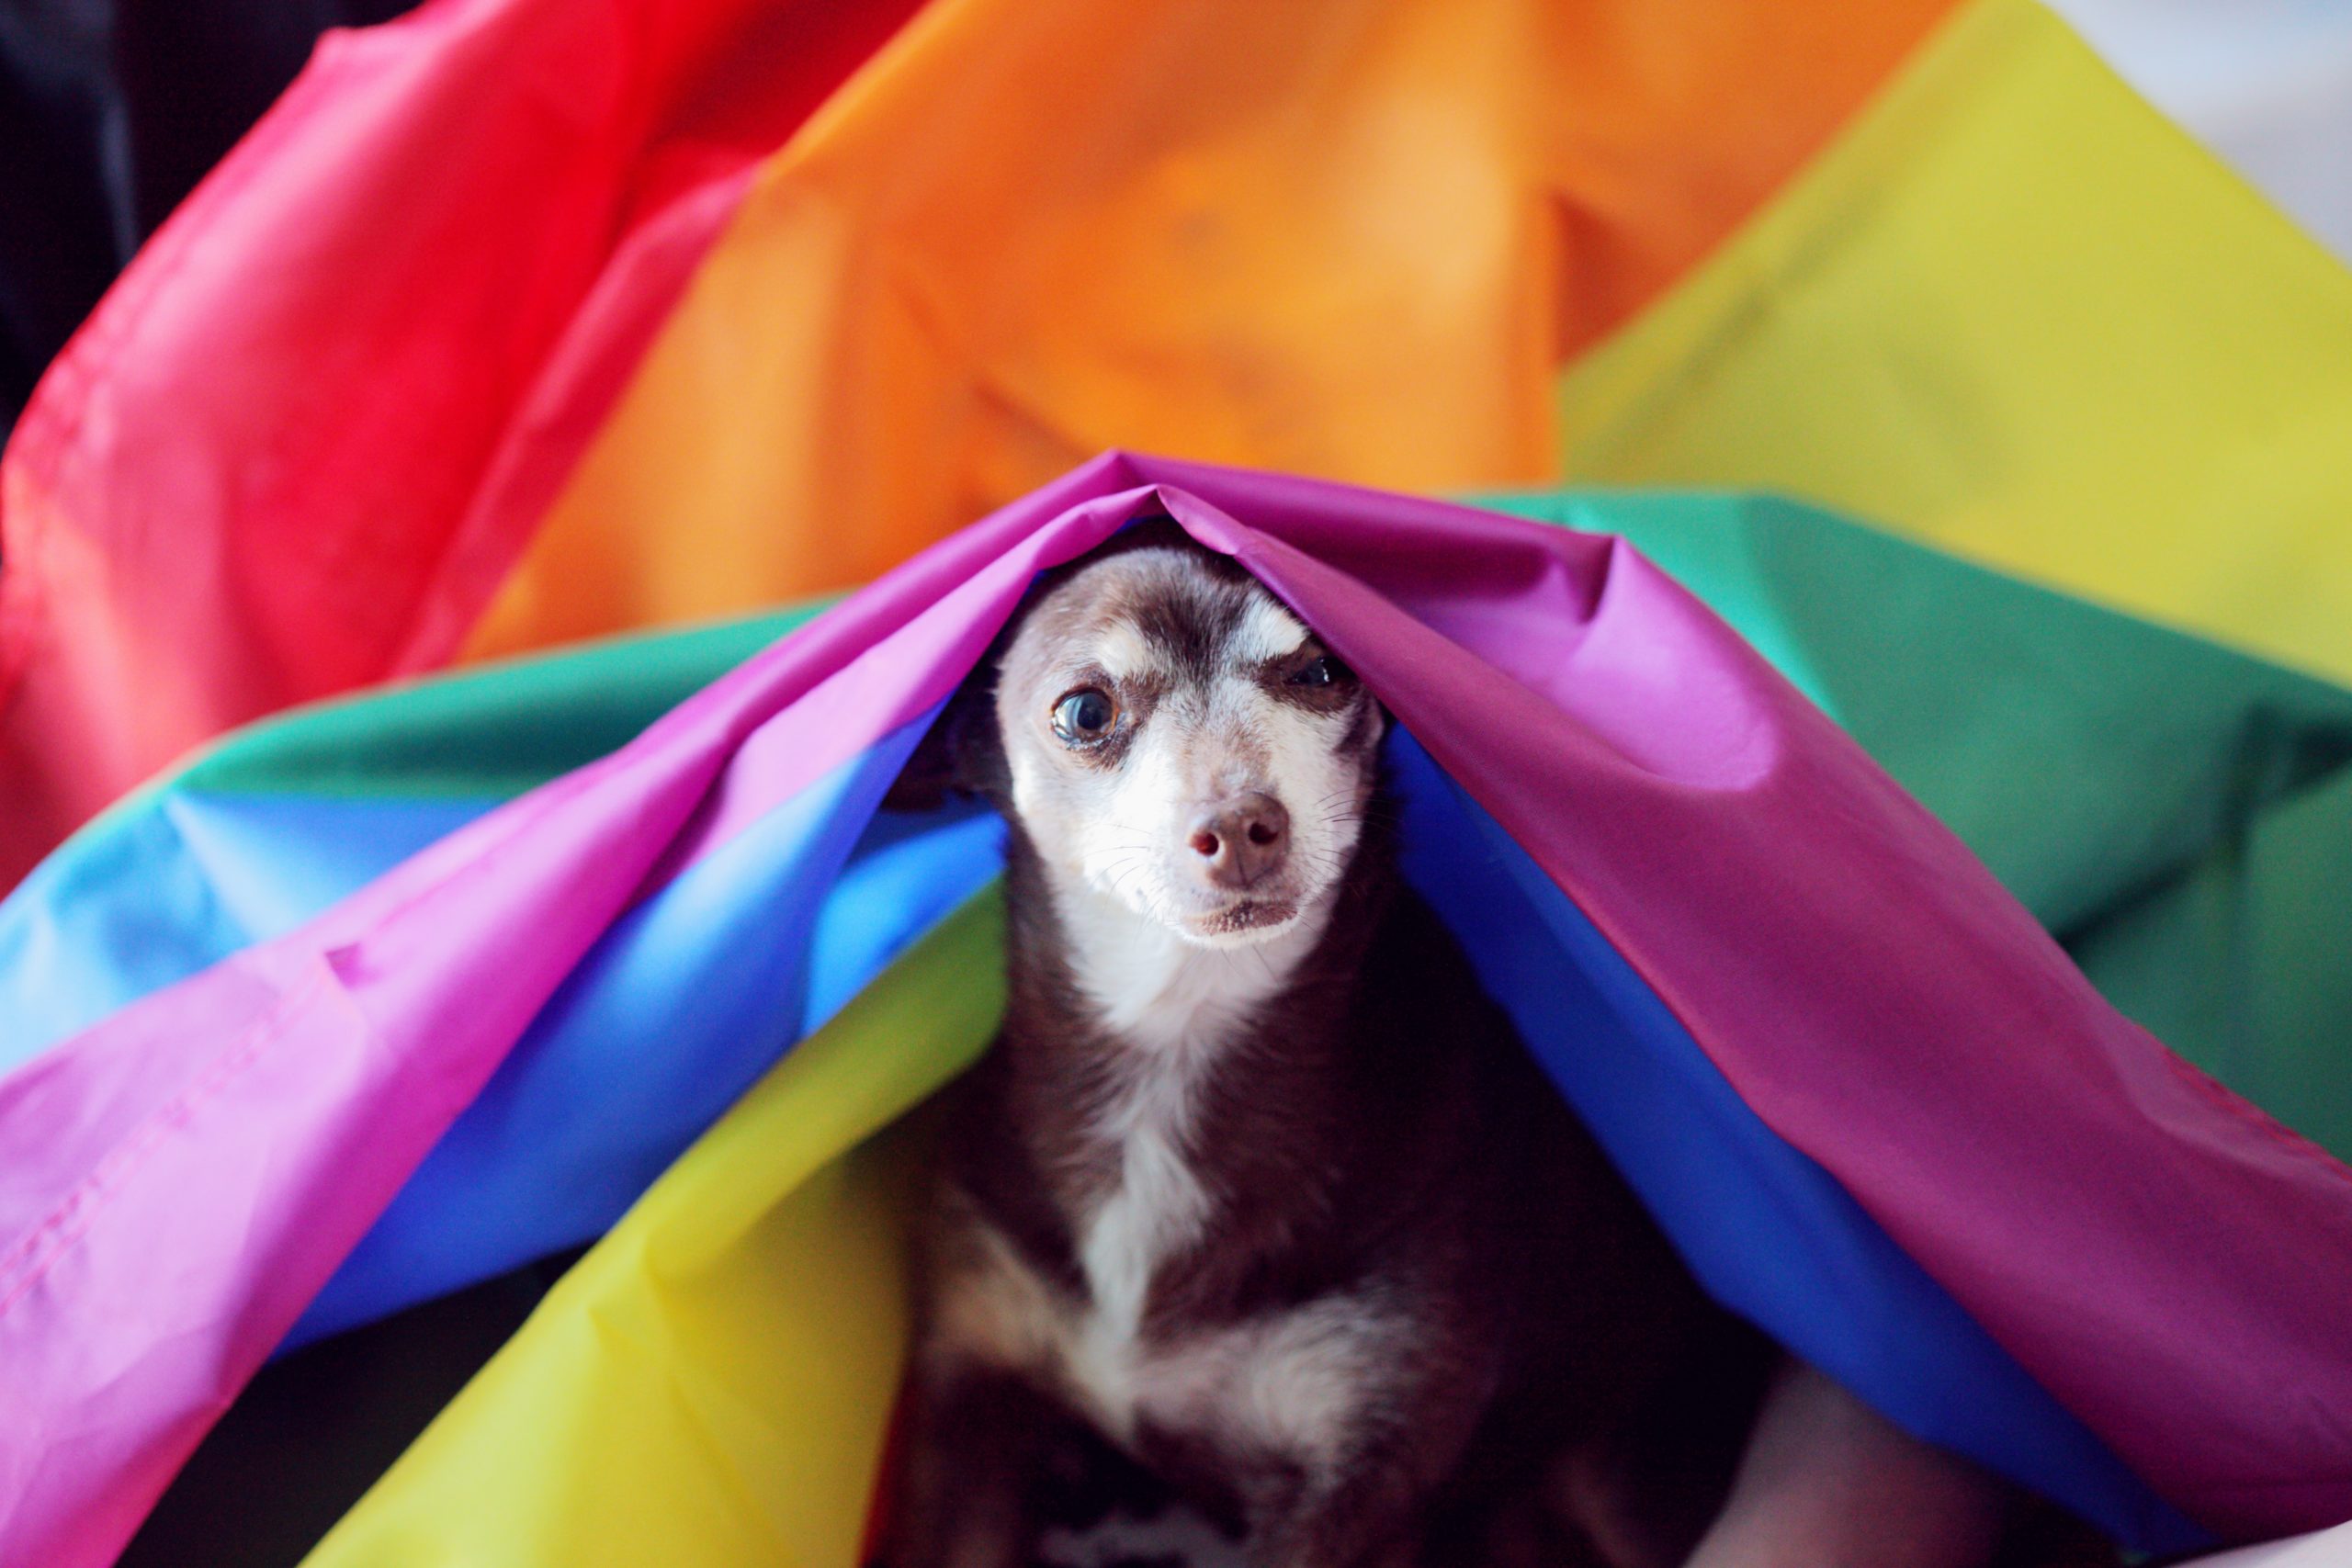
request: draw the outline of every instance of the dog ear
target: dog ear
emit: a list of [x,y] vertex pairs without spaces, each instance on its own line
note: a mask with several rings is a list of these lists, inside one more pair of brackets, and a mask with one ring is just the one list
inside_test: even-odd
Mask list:
[[1006,773],[994,710],[993,660],[987,660],[956,691],[926,732],[882,801],[883,809],[921,813],[937,809],[953,795],[976,795],[995,798]]

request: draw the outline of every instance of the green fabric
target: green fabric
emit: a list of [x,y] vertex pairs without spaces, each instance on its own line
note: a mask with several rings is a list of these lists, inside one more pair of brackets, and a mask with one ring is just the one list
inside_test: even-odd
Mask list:
[[603,640],[562,652],[490,664],[293,710],[232,733],[194,759],[172,784],[217,793],[297,792],[311,795],[507,798],[616,750],[683,699],[836,602],[829,597],[738,620]]

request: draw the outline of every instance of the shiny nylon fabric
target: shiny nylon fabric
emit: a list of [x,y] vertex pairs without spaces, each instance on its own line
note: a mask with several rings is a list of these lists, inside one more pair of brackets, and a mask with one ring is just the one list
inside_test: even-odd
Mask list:
[[2352,876],[2352,694],[2342,688],[2004,576],[1781,499],[1570,492],[1489,500],[1520,514],[1623,536],[1725,619],[1967,844],[2059,942],[2107,998],[2180,1054],[2342,1158],[2352,1156],[2352,913],[2335,894]]
[[[2253,1438],[2285,1466],[2321,1467],[2300,1484],[2325,1488],[2324,1434],[2280,1431],[2268,1412],[2251,1429],[2233,1425],[2226,1390],[2217,1396],[2215,1380],[2252,1372],[2247,1357],[2297,1355],[2333,1270],[2346,1260],[2335,1247],[2344,1173],[2312,1149],[2264,1133],[2244,1110],[2171,1067],[2160,1050],[2103,1008],[1991,880],[1731,637],[1626,551],[1555,530],[1527,528],[1431,504],[1136,458],[1101,464],[951,542],[681,709],[639,744],[463,831],[323,919],[315,930],[260,949],[244,963],[154,998],[185,1016],[197,1002],[218,1007],[226,1018],[285,1010],[253,992],[323,944],[334,974],[365,981],[345,994],[376,998],[369,1014],[388,1009],[390,1074],[432,1069],[447,1077],[457,1052],[495,1055],[506,1006],[469,1011],[462,1027],[432,995],[451,975],[449,960],[421,957],[437,949],[450,954],[458,976],[486,963],[536,976],[616,906],[571,897],[567,880],[594,866],[596,886],[627,888],[628,870],[689,867],[814,780],[862,728],[904,722],[953,682],[1034,567],[1081,548],[1149,498],[1122,487],[1140,479],[1153,483],[1159,502],[1214,543],[1230,543],[1348,654],[1451,773],[1544,864],[1545,874],[1574,886],[1584,911],[1670,1004],[1733,1084],[1770,1122],[1773,1103],[1802,1131],[1790,1140],[1830,1171],[2000,1341],[2140,1469],[2225,1529],[2276,1529],[2287,1519],[2241,1511],[2277,1506],[2196,1479],[2199,1455]],[[2014,1089],[2091,1051],[2132,1079],[2136,1110],[2075,1090],[2048,1100],[2027,1092],[2022,1111],[2005,1107],[1999,1124],[1962,1117],[1968,1137],[1954,1141],[1951,1126],[1919,1123],[1896,1086],[1907,1070],[1900,1054],[1840,1060],[1840,1132],[1808,1122],[1802,1076],[1792,1077],[1791,1052],[1814,1037],[1804,1020],[1820,1021],[1823,1050],[1838,1038],[1901,1038],[1839,1014],[1855,1007],[1889,1007],[1913,1029],[1966,1017],[1969,1057],[1939,1056],[1935,1105],[1950,1115],[1954,1095],[1991,1073]],[[1714,902],[1681,881],[1699,870],[1658,848],[1666,834],[1638,825],[1659,811],[1680,818],[1703,799],[1705,811],[1678,829],[1691,839],[1686,854],[1715,853],[1704,875],[1715,886],[1749,884],[1736,863],[1744,854],[1783,856],[1771,872],[1802,898],[1825,898],[1815,915],[1838,930],[1840,963],[1924,921],[1943,928],[1932,959],[1880,968],[1863,962],[1827,991],[1808,987],[1802,976],[1822,949],[1745,931],[1746,942],[1711,976],[1696,957],[1725,937]],[[1891,1128],[1866,1135],[1853,1122],[1857,1111],[1902,1125],[1893,1145],[1929,1161],[1998,1157],[2007,1181],[2031,1173],[2064,1185],[2091,1232],[2075,1231],[2063,1253],[2018,1247],[1997,1215],[1955,1213],[1937,1204],[1938,1181],[1922,1193],[1903,1172],[1874,1168],[1840,1137],[1879,1150]],[[2188,1358],[2177,1325],[2165,1327],[2164,1292],[2127,1290],[2115,1301],[2089,1284],[2151,1269],[2162,1275],[2182,1244],[2205,1253],[2208,1272],[2196,1281],[2165,1280],[2172,1292],[2245,1290],[2257,1303],[2216,1346],[2206,1333]],[[79,1071],[95,1089],[144,1051],[143,1067],[160,1067],[172,1051],[201,1051],[179,1027],[164,1038],[141,1034],[164,1015],[141,1004],[94,1035],[44,1059],[51,1085]],[[240,1278],[233,1264],[182,1255],[175,1261],[217,1280],[210,1294],[191,1291],[191,1303],[243,1322],[235,1345],[274,1340],[268,1322],[302,1300],[304,1276],[284,1269],[265,1281]],[[368,1164],[337,1170],[337,1213],[354,1214],[387,1196],[402,1147],[423,1152],[403,1126],[427,1132],[433,1108],[403,1105],[393,1127],[375,1129]],[[481,930],[448,927],[469,895],[459,872],[488,855],[507,861],[496,914],[516,914],[514,902],[562,896],[562,918],[501,924],[485,954]],[[44,1320],[62,1328],[75,1280],[51,1269],[17,1300],[2,1326],[40,1335]],[[2140,1210],[2092,1179],[2122,1165],[2162,1190],[2170,1227],[2161,1246],[2130,1221]],[[2290,1219],[2307,1256],[2291,1280],[2266,1277],[2258,1292],[2245,1282],[2263,1270],[2262,1227]],[[2039,1312],[2063,1302],[2070,1324],[2085,1314],[2102,1319],[2099,1366],[2078,1365]],[[1951,1258],[1989,1244],[2005,1247],[2004,1277],[2033,1276],[2031,1300],[2007,1299]],[[2007,983],[1984,995],[1951,988],[1949,965],[1954,934],[1973,962],[2014,965]],[[1300,547],[1367,572],[1444,633],[1420,631]],[[1542,777],[1542,799],[1570,789],[1579,839],[1564,842],[1523,790]],[[1644,908],[1630,908],[1607,856],[1639,840]],[[133,1227],[140,1207],[188,1200],[186,1189],[113,1195],[116,1234]],[[2021,1034],[1979,1015],[2017,1006],[2020,988],[2041,993],[2035,1028]],[[104,1247],[87,1235],[72,1244],[80,1256],[116,1269],[155,1266],[146,1254]],[[1739,1016],[1774,1018],[1770,1062],[1740,1058],[1740,1045],[1761,1048]],[[302,1252],[330,1263],[340,1246],[334,1230],[314,1225],[302,1230]],[[1610,653],[1627,637],[1676,654],[1623,667]],[[2233,1194],[2230,1235],[2199,1230],[2220,1190]],[[1826,795],[1845,799],[1840,835],[1829,835],[1811,805]],[[662,793],[629,809],[629,826],[599,816],[656,782]],[[1764,987],[1773,992],[1724,1015],[1724,987]],[[802,694],[768,723],[743,728],[758,706],[795,691]],[[1535,686],[1496,681],[1493,667],[1460,650],[1464,640]],[[1931,867],[1924,885],[1880,880],[1894,867]],[[1572,668],[1574,691],[1534,699],[1534,690]],[[377,955],[422,942],[414,960],[386,970]],[[438,1017],[429,1055],[401,1065],[427,1042],[412,1021]],[[2160,1126],[2199,1126],[2198,1143],[2177,1146]],[[1467,658],[1485,672],[1464,688],[1448,672]],[[1883,905],[1900,886],[1900,898],[1854,929],[1856,905]],[[726,755],[727,790],[709,795],[710,765]],[[2195,1421],[2161,1408],[2166,1399],[2198,1400]],[[1547,761],[1538,765],[1524,752],[1532,736],[1546,736]],[[2134,1158],[2120,1152],[2152,1138],[2167,1151]],[[317,1090],[321,1111],[350,1105],[341,1093]],[[49,1373],[52,1394],[66,1393],[48,1362],[18,1362]],[[331,1195],[311,1190],[305,1197],[314,1220]],[[2187,1387],[2170,1391],[2150,1373],[2157,1368]],[[708,804],[690,810],[678,786],[701,795]],[[2002,1043],[2029,1037],[2038,1042],[2030,1055]],[[1657,921],[1678,924],[1679,935],[1661,943]],[[1541,705],[1551,700],[1574,704],[1577,718]],[[2153,1104],[2166,1106],[2159,1123],[2140,1119]],[[1824,883],[1822,874],[1840,865],[1853,875]],[[1263,523],[1262,531],[1235,524],[1236,513]],[[593,853],[579,833],[605,834]],[[175,1383],[150,1389],[168,1404]],[[1660,768],[1679,781],[1660,793]],[[437,905],[438,920],[411,914]],[[1663,679],[1671,694],[1644,688]],[[2326,1367],[2297,1370],[2324,1379]],[[556,953],[525,958],[554,942]],[[1510,714],[1483,712],[1501,702]]]
[[[2109,998],[2197,1064],[2335,1152],[2352,1152],[2352,1076],[2342,1069],[2341,1038],[2352,1028],[2352,984],[2335,960],[2352,931],[2334,907],[2352,800],[2346,698],[2324,683],[1993,575],[1804,507],[1756,496],[1563,492],[1492,498],[1484,504],[1629,539],[1724,617],[1969,845],[2068,950]],[[657,716],[812,614],[806,608],[447,678],[291,716],[245,730],[95,824],[0,906],[0,1066],[14,1064],[119,1006],[310,916],[489,807],[622,744]]]
[[856,1568],[905,1353],[907,1314],[904,1244],[914,1144],[878,1132],[978,1054],[993,1032],[1002,998],[999,904],[989,897],[945,921],[762,1081],[552,1292],[541,1308],[304,1562],[408,1568],[492,1562],[520,1568],[690,1561],[701,1568]]
[[[1567,472],[1604,479],[1770,485],[1853,509],[2081,592],[2317,670],[2346,670],[2335,592],[2346,308],[2343,270],[2119,85],[2055,21],[2022,0],[1978,0],[1905,61],[1941,7],[1776,8],[1761,39],[1730,15],[1689,30],[1644,7],[1575,42],[1599,89],[1532,95],[1572,120],[1534,137],[1559,152],[1558,237],[1527,225],[1487,333],[1440,321],[1400,379],[1351,358],[1467,296],[1414,257],[1433,208],[1315,233],[1366,271],[1347,323],[1378,315],[1389,332],[1279,333],[1249,312],[1284,295],[1251,273],[1178,322],[1156,318],[1170,278],[1130,288],[1114,252],[1206,279],[1186,243],[1289,276],[1342,276],[1265,223],[1324,210],[1279,197],[1316,165],[1222,122],[1205,146],[1145,147],[1128,180],[1065,193],[1049,215],[983,213],[1008,254],[979,269],[894,152],[948,96],[1026,69],[1033,36],[990,33],[979,5],[944,7],[873,60],[815,122],[757,118],[779,78],[731,32],[713,58],[752,62],[708,92],[678,76],[683,130],[649,192],[709,167],[728,174],[611,265],[523,416],[486,435],[507,404],[405,399],[390,350],[316,310],[288,337],[235,267],[166,265],[200,233],[217,258],[289,175],[305,243],[272,245],[271,276],[315,247],[309,299],[392,302],[368,323],[475,308],[398,276],[366,202],[317,199],[331,168],[305,141],[345,99],[344,154],[380,133],[401,180],[445,101],[481,107],[464,70],[531,73],[493,51],[557,45],[492,6],[445,5],[403,28],[342,42],[197,202],[62,363],[4,480],[11,568],[0,598],[0,682],[23,675],[0,739],[5,876],[190,739],[295,697],[441,660],[471,632],[475,652],[765,602],[811,582],[849,582],[1101,442],[1133,441],[1427,487]],[[1092,365],[1068,323],[1024,321],[1018,341],[1067,346],[1069,365],[991,364],[933,385],[940,363],[985,354],[1005,275],[1031,299],[1108,299],[1122,348]],[[815,94],[889,30],[891,17],[788,8],[776,24]],[[1415,97],[1503,125],[1530,95],[1497,87],[1468,44],[1414,56]],[[400,419],[315,421],[308,395],[327,346],[370,367]],[[1532,144],[1500,133],[1406,141],[1451,189]],[[217,494],[242,518],[279,517],[300,548],[196,550]],[[379,552],[452,540],[419,601]],[[538,326],[507,313],[460,321],[477,375],[494,335]],[[1564,385],[1557,449],[1542,432],[1548,367],[1589,343]],[[540,207],[500,186],[469,225],[484,235]],[[257,368],[275,342],[301,366],[288,391],[257,396]],[[488,443],[501,450],[458,525],[447,502]],[[478,617],[555,497],[552,522],[484,623]],[[1175,175],[1214,155],[1247,175],[1210,190]],[[581,55],[533,62],[578,106]],[[1482,360],[1443,398],[1430,370],[1447,353]],[[1463,449],[1526,457],[1421,463],[1440,433]],[[938,343],[945,287],[982,290]],[[518,247],[509,234],[483,267],[505,289]],[[1404,54],[1365,45],[1366,91]],[[395,114],[356,90],[379,77],[399,88]],[[1737,149],[1673,140],[1737,125]],[[1399,243],[1403,275],[1381,272],[1374,239]],[[914,474],[957,474],[938,494],[909,492]],[[396,491],[356,505],[355,473]],[[682,59],[666,32],[639,60]],[[779,303],[805,283],[814,314]],[[979,124],[1021,123],[992,100]],[[873,199],[840,209],[844,180]]]
[[[2352,698],[2322,683],[1993,575],[1812,511],[1767,498],[1570,493],[1498,498],[1487,504],[1632,540],[1730,623],[1954,830],[2063,943],[2109,999],[2197,1064],[2339,1156],[2352,1151],[2352,1085],[2340,1043],[2352,1024],[2352,987],[2337,960],[2352,932],[2333,895],[2352,835]],[[811,613],[801,608],[751,622],[617,643],[550,661],[476,672],[275,720],[239,736],[85,831],[0,906],[0,1064],[14,1063],[125,1003],[299,922],[495,803],[602,754]],[[447,1179],[411,1187],[308,1315],[302,1336],[401,1309],[451,1285],[594,1235],[636,1187],[609,1174],[662,1163],[700,1122],[673,1107],[682,1086],[750,1071],[790,1036],[723,1031],[661,1075],[636,1054],[557,1033],[546,1021],[432,1158]],[[894,936],[977,874],[983,845],[941,843],[938,861],[876,840],[853,885],[936,877],[937,889],[890,910],[831,896],[819,931],[866,931],[880,947],[811,942],[812,993],[838,994]],[[756,876],[790,878],[786,836],[739,863]],[[534,1126],[530,1158],[497,1159],[488,1129]],[[650,1125],[596,1111],[617,1100],[655,1109]],[[692,949],[636,962],[691,971],[707,960]],[[780,935],[741,961],[747,975],[789,944]],[[570,1171],[607,1173],[575,1190]]]
[[774,158],[465,645],[474,658],[627,626],[747,609],[786,592],[865,581],[920,546],[1109,446],[1138,447],[1425,491],[1549,479],[1559,468],[1548,412],[1551,376],[1669,288],[1831,139],[1949,7],[1948,0],[1697,0],[1525,6],[1517,0],[1336,0],[1280,13],[1243,0],[1100,6],[1090,0],[965,0],[930,7],[845,97]]
[[720,626],[580,649],[558,665],[520,663],[311,706],[239,730],[110,809],[50,857],[0,903],[0,1069],[15,1066],[126,1004],[300,923],[486,810],[620,747],[664,712],[814,614],[814,605],[772,613],[754,626]]
[[[1729,621],[1955,829],[2084,965],[2107,998],[2255,1102],[2339,1154],[2352,1149],[2352,1078],[2341,1054],[2352,1009],[2338,955],[2352,935],[2330,892],[2352,829],[2347,698],[2324,685],[2004,580],[1787,503],[1713,496],[1528,495],[1494,503],[1577,527],[1624,535]],[[274,933],[387,870],[440,832],[567,766],[591,760],[805,616],[807,611],[599,649],[548,664],[484,671],[280,720],[242,736],[78,838],[0,908],[0,1061],[18,1061],[80,1023]],[[640,1055],[559,1036],[525,1049],[435,1151],[436,1179],[411,1184],[297,1331],[369,1320],[487,1272],[593,1236],[717,1101],[695,1074],[729,1082],[776,1049],[779,1035],[720,1032],[683,1065],[654,1073]],[[879,932],[880,949],[812,944],[814,989],[831,992],[858,975],[841,959],[888,949],[930,904],[878,914],[854,895],[831,899],[825,930]],[[910,867],[875,862],[867,875],[940,878],[932,898],[968,885],[979,845],[942,845],[945,859]],[[535,1127],[528,1158],[493,1158],[488,1128]],[[595,1109],[617,1100],[655,1113],[617,1121]],[[577,1064],[554,1076],[524,1062],[550,1055]]]
[[201,739],[289,703],[477,653],[735,610],[860,581],[1107,445],[1148,445],[1369,480],[1442,487],[1542,479],[1552,471],[1544,390],[1555,365],[1672,282],[1809,156],[1900,59],[1949,0],[1708,0],[1667,12],[1635,0],[1532,10],[1510,0],[1340,0],[1290,17],[1229,0],[1098,6],[1074,0],[440,0],[393,27],[331,37],[301,80],[149,246],[48,376],[0,467],[0,886],[96,810]]

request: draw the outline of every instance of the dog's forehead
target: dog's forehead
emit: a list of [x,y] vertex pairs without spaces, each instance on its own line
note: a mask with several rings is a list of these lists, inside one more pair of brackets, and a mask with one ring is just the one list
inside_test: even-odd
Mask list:
[[1310,637],[1306,627],[1264,588],[1245,574],[1193,551],[1156,547],[1128,551],[1087,565],[1052,590],[1035,608],[1015,644],[1015,660],[1040,671],[1096,665],[1116,680],[1210,678],[1222,671],[1275,660],[1299,649]]

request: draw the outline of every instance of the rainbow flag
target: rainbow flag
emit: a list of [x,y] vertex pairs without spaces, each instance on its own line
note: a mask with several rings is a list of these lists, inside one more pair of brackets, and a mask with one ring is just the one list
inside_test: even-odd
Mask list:
[[146,250],[40,388],[1,465],[0,874],[14,879],[75,824],[203,738],[288,703],[452,660],[849,587],[1103,446],[1125,445],[1429,491],[1570,479],[1775,487],[2305,668],[2352,672],[2340,529],[2352,427],[2352,284],[2342,266],[2141,101],[2034,0],[1594,5],[1568,14],[1456,0],[1336,0],[1280,28],[1239,0],[1100,9],[1071,0],[783,6],[636,0],[593,17],[547,0],[440,0],[395,26],[333,39],[300,84]]
[[[0,466],[0,1562],[107,1562],[191,1456],[132,1558],[276,1525],[275,1561],[635,1562],[690,1540],[701,1561],[854,1562],[902,1344],[897,1229],[914,1150],[895,1122],[988,1037],[993,823],[874,815],[882,784],[1016,582],[1156,489],[1327,628],[1430,654],[1376,684],[1424,707],[1395,759],[1416,813],[1492,858],[1416,867],[1500,967],[1487,978],[1718,1291],[1894,1416],[2156,1550],[2306,1529],[2352,1515],[2340,1423],[2345,1254],[2352,713],[2352,275],[2130,91],[2035,0],[1603,0],[1566,11],[1487,0],[1332,0],[1283,21],[1235,0],[431,1],[397,25],[342,35],[140,258],[40,387]],[[1146,449],[1434,494],[1633,541],[1778,671],[1623,547],[1394,498],[1139,458],[1064,472],[1102,448]],[[244,1442],[277,1474],[343,1465],[313,1495],[256,1510],[234,1493]],[[1656,890],[1576,834],[1592,809],[1668,860]],[[430,1348],[447,1385],[354,1372],[390,1345]],[[1766,888],[1787,911],[1728,952],[1725,902]],[[1676,650],[1677,671],[1606,659],[1602,623]],[[1860,803],[1838,833],[1789,804],[1800,780]],[[1476,542],[1459,559],[1371,559],[1372,538]],[[695,627],[514,664],[514,654],[681,622]],[[391,680],[381,692],[238,728],[277,709]],[[1759,1042],[1758,1006],[1819,1027]],[[1673,722],[1628,694],[1672,678]]]
[[[426,827],[372,798],[320,835],[317,799],[253,788],[269,743],[230,749],[90,840],[137,837],[144,817],[245,829],[182,835],[224,891],[288,882],[245,942],[199,968],[123,979],[125,1000],[0,1082],[0,1145],[11,1149],[0,1277],[0,1365],[17,1397],[0,1420],[7,1554],[60,1564],[107,1561],[221,1408],[289,1335],[351,1325],[597,1235],[786,1047],[803,1042],[645,1196],[322,1547],[322,1560],[396,1561],[421,1529],[508,1561],[628,1560],[609,1458],[654,1447],[708,1472],[642,1527],[689,1517],[719,1561],[770,1549],[787,1514],[842,1562],[856,1544],[899,1348],[890,1158],[852,1152],[984,1043],[993,1019],[992,818],[968,809],[895,822],[874,812],[900,760],[1040,570],[1082,552],[1134,515],[1164,512],[1263,578],[1360,670],[1396,716],[1409,874],[1463,936],[1487,983],[1714,1292],[1897,1418],[2154,1548],[2312,1527],[2352,1511],[2352,1456],[2335,1420],[2352,1258],[2352,1171],[2182,1062],[2111,1007],[1984,866],[1727,626],[1620,538],[1310,481],[1114,456],[977,525],[729,671],[620,747],[503,804],[451,798]],[[1841,536],[1784,504],[1701,503],[1668,529],[1668,502],[1601,499],[1521,507],[1648,523],[1697,558],[1745,536]],[[2211,682],[2208,743],[2229,732],[2221,696],[2300,699],[2320,724],[2343,722],[2344,694],[2186,643],[2174,656]],[[808,1337],[734,1383],[727,1359],[781,1279]],[[398,863],[313,913],[323,880],[306,847],[325,840]],[[739,1425],[781,1489],[746,1515],[736,1471],[702,1445]],[[717,1267],[711,1339],[682,1325],[667,1282]],[[2165,636],[2085,611],[2071,637],[2155,646]],[[540,1503],[449,1511],[449,1493],[513,1483]],[[498,1462],[523,1430],[561,1430],[582,1447]],[[280,759],[334,755],[326,717],[276,743]],[[720,664],[760,628],[699,633],[699,657]],[[626,649],[644,697],[682,667]],[[7,942],[26,942],[39,877],[8,905]],[[187,963],[230,934],[189,929]],[[154,907],[119,896],[113,930]],[[2269,1394],[2309,1390],[2306,1416]]]
[[158,233],[39,388],[0,468],[0,884],[15,880],[73,827],[200,739],[288,704],[480,653],[735,610],[856,584],[1107,446],[1130,445],[1422,489],[1542,480],[1556,470],[1545,399],[1551,367],[1655,297],[1808,159],[1917,41],[1947,0],[1701,0],[1667,17],[1634,0],[1555,12],[1493,0],[1339,0],[1283,19],[1240,0],[1098,6],[1080,0],[618,0],[588,11],[559,0],[437,0],[394,25],[334,36],[283,101]]

